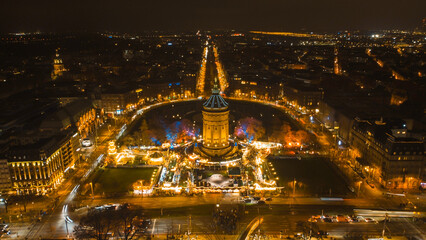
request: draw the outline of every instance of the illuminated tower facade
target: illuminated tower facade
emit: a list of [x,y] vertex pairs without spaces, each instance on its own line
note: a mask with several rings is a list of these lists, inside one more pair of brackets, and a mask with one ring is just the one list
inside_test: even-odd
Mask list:
[[220,94],[220,91],[216,85],[215,86],[212,91],[212,95],[210,97],[203,105],[202,116],[203,114],[203,138],[202,151],[210,156],[220,156],[224,155],[230,151],[231,147],[229,141],[229,115],[228,104],[223,98]]
[[57,48],[56,50],[56,55],[53,62],[53,70],[51,74],[52,81],[53,79],[54,81],[57,77],[62,76],[64,71],[66,71],[66,70],[63,63],[61,58],[59,57],[59,53]]
[[341,67],[339,63],[338,55],[339,53],[338,54],[338,49],[336,46],[334,49],[334,56],[335,54],[334,63],[334,74],[339,75],[343,74],[342,73]]

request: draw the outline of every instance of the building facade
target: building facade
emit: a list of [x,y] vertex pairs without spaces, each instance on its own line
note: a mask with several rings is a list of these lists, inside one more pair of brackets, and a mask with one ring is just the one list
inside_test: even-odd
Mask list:
[[86,137],[93,132],[95,128],[98,123],[99,118],[97,116],[96,110],[90,100],[78,100],[70,103],[64,106],[57,111],[53,113],[46,117],[42,122],[40,126],[40,130],[54,133],[54,134],[64,130],[68,130],[73,128],[77,129],[80,136]]
[[363,167],[367,172],[367,176],[381,183],[384,187],[389,189],[394,188],[419,188],[423,177],[423,168],[425,159],[424,154],[425,154],[423,141],[417,139],[405,137],[402,133],[407,130],[401,129],[399,131],[392,131],[390,124],[387,124],[382,121],[372,121],[356,119],[350,137],[352,147],[360,153],[362,159]]
[[323,97],[323,91],[314,86],[296,85],[284,85],[283,89],[284,101],[289,104],[297,108],[302,111],[312,111],[318,109],[320,101]]
[[76,152],[79,137],[77,133],[72,135],[70,131],[67,135],[58,135],[54,137],[40,140],[35,144],[11,147],[7,152],[6,157],[13,191],[17,194],[45,194],[55,189],[62,182],[64,175],[69,169],[73,167],[77,159]]
[[203,117],[203,136],[202,151],[207,155],[213,157],[219,157],[224,155],[230,151],[231,147],[229,141],[229,116],[228,103],[224,100],[220,94],[220,90],[216,87],[212,90],[212,94],[210,97],[203,105],[203,109],[202,113]]
[[183,79],[178,82],[170,82],[150,83],[143,87],[143,96],[150,99],[154,100],[167,100],[186,99],[195,97],[195,82],[192,78]]
[[228,89],[229,95],[233,97],[247,99],[257,99],[266,100],[270,101],[277,100],[282,96],[282,88],[283,84],[279,81],[275,79],[268,78],[264,79],[259,77],[255,75],[243,75],[235,73],[231,75],[230,80],[230,85]]
[[56,53],[53,63],[53,69],[51,73],[51,77],[53,81],[54,80],[59,77],[62,76],[65,71],[67,71],[64,66],[62,59],[59,57],[59,53],[57,48]]
[[129,110],[135,109],[136,106],[139,102],[139,94],[141,90],[136,90],[117,92],[106,92],[101,94],[99,104],[99,108],[103,109],[106,114],[119,115]]
[[354,118],[353,114],[351,114],[343,107],[338,104],[333,104],[332,102],[328,102],[324,100],[320,100],[319,109],[317,116],[318,120],[320,121],[324,128],[330,129],[335,135],[347,142],[349,141],[349,137],[353,126]]
[[8,167],[7,160],[8,159],[2,158],[0,160],[0,193],[5,193],[9,192],[12,188],[12,184]]

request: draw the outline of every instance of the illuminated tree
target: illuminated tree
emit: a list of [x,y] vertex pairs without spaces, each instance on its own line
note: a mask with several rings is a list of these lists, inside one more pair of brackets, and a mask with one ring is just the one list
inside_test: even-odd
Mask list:
[[309,136],[307,132],[303,130],[299,130],[295,132],[294,135],[296,142],[299,142],[301,144],[307,143],[309,140]]
[[176,127],[177,135],[177,141],[180,142],[190,141],[195,135],[194,132],[191,122],[187,119],[182,119],[184,120],[179,121],[179,123]]
[[271,140],[287,145],[288,143],[292,143],[296,142],[301,144],[306,143],[309,141],[309,136],[307,132],[303,130],[293,131],[288,123],[284,123],[280,128],[278,131],[274,131],[271,136]]
[[275,142],[280,142],[278,143],[286,144],[287,142],[286,138],[289,133],[291,133],[291,128],[289,124],[288,123],[284,123],[279,129],[280,130],[275,130],[271,135],[270,139]]
[[234,131],[234,135],[238,138],[240,139],[244,139],[250,142],[256,140],[257,140],[263,137],[265,133],[265,130],[263,126],[262,127],[262,122],[254,118],[250,117],[246,117],[238,121],[238,123]]

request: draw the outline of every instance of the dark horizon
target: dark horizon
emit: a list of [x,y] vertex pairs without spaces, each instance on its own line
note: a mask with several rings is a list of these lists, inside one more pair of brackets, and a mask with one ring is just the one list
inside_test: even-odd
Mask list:
[[0,3],[0,32],[33,32],[37,31],[46,32],[91,31],[138,32],[156,30],[173,31],[183,31],[203,29],[234,29],[238,30],[293,31],[334,32],[342,30],[380,30],[391,29],[412,30],[420,26],[425,15],[426,1],[422,0],[408,0],[403,2],[396,0],[386,0],[346,2],[335,0],[318,1],[308,0],[303,0],[295,2],[271,0],[260,1],[248,0],[227,1],[223,0],[213,2],[190,0],[184,2],[166,0],[159,2],[143,2],[131,0],[123,4],[116,0],[94,1],[87,2],[79,0],[75,1],[30,1],[26,0],[14,1],[7,0]]

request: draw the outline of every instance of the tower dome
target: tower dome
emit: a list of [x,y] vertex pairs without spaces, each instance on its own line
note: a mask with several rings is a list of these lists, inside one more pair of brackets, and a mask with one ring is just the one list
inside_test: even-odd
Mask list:
[[216,84],[212,90],[212,94],[209,98],[203,105],[203,106],[205,110],[216,111],[222,111],[227,109],[228,108],[228,104],[223,98],[220,94],[220,91]]

